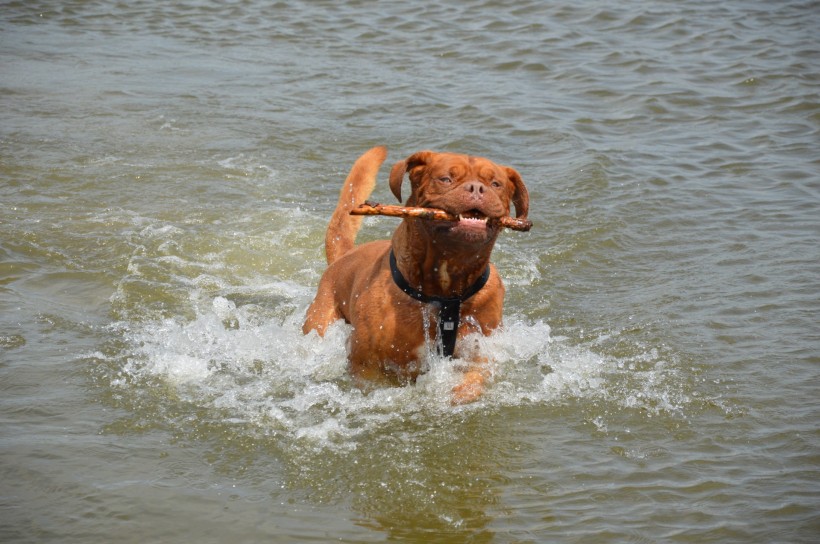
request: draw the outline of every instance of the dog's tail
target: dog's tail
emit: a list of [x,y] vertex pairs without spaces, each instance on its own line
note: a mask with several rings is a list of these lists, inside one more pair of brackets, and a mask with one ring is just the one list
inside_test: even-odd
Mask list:
[[326,257],[329,265],[353,247],[362,222],[363,216],[351,216],[350,211],[365,201],[370,195],[375,186],[377,173],[387,154],[387,149],[383,146],[378,146],[367,151],[355,162],[341,190],[338,203],[329,223],[326,233],[325,242]]

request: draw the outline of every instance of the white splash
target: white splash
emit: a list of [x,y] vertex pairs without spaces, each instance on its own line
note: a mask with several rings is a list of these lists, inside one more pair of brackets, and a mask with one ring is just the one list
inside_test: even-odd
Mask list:
[[335,448],[355,449],[357,435],[377,430],[409,415],[440,416],[466,410],[493,410],[501,406],[563,402],[569,399],[608,398],[625,407],[635,407],[639,395],[664,395],[663,391],[651,393],[651,380],[625,393],[611,379],[612,374],[620,372],[617,362],[561,340],[553,340],[547,323],[508,318],[504,329],[489,337],[471,337],[494,361],[494,377],[486,395],[474,405],[451,407],[449,390],[458,382],[458,362],[431,356],[430,370],[412,386],[379,388],[366,392],[353,385],[346,372],[346,342],[350,327],[340,322],[330,327],[323,339],[314,333],[304,336],[300,329],[305,304],[283,319],[262,313],[253,303],[239,307],[227,297],[218,296],[199,304],[194,319],[173,318],[131,326],[128,336],[131,353],[124,371],[131,379],[117,382],[122,387],[129,387],[143,378],[160,378],[175,389],[179,398],[205,408],[226,412],[232,421],[254,424],[262,433],[285,434],[294,441]]

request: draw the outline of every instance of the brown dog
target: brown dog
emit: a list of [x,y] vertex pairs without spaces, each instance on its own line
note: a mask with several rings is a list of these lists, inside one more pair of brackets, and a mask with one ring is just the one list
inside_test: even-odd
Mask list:
[[530,197],[517,171],[476,156],[421,151],[392,166],[389,183],[393,194],[400,200],[404,174],[408,172],[412,191],[405,205],[442,209],[461,218],[457,221],[433,221],[417,218],[404,218],[390,240],[381,240],[353,247],[363,217],[350,215],[349,211],[369,198],[379,168],[386,156],[386,147],[374,147],[359,158],[348,175],[326,233],[325,244],[328,267],[321,279],[316,297],[308,309],[302,332],[317,331],[321,336],[335,320],[343,319],[353,326],[348,348],[350,373],[359,380],[412,383],[423,370],[428,342],[436,342],[440,353],[469,361],[462,383],[453,389],[453,404],[471,402],[481,396],[488,372],[479,353],[457,340],[475,331],[487,335],[501,325],[504,287],[489,258],[500,228],[493,220],[509,214],[512,203],[519,219],[527,216]]

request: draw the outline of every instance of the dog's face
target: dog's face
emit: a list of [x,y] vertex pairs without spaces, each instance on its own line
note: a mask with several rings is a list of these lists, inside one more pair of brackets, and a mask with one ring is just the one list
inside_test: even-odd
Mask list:
[[527,190],[518,172],[509,167],[498,165],[484,158],[458,154],[421,151],[394,165],[390,175],[390,187],[395,196],[401,201],[401,189],[404,173],[408,172],[412,190],[406,205],[441,209],[461,218],[454,222],[423,222],[431,233],[438,238],[446,238],[455,243],[479,245],[494,241],[499,231],[497,219],[510,214],[511,205],[515,206],[517,217],[523,218],[527,217],[529,200]]

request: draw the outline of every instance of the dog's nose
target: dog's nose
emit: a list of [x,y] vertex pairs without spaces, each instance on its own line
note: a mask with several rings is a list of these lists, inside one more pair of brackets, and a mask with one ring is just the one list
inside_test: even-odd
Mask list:
[[473,194],[473,196],[480,196],[484,193],[485,189],[484,185],[482,183],[475,181],[469,182],[464,185],[465,190],[469,193]]

